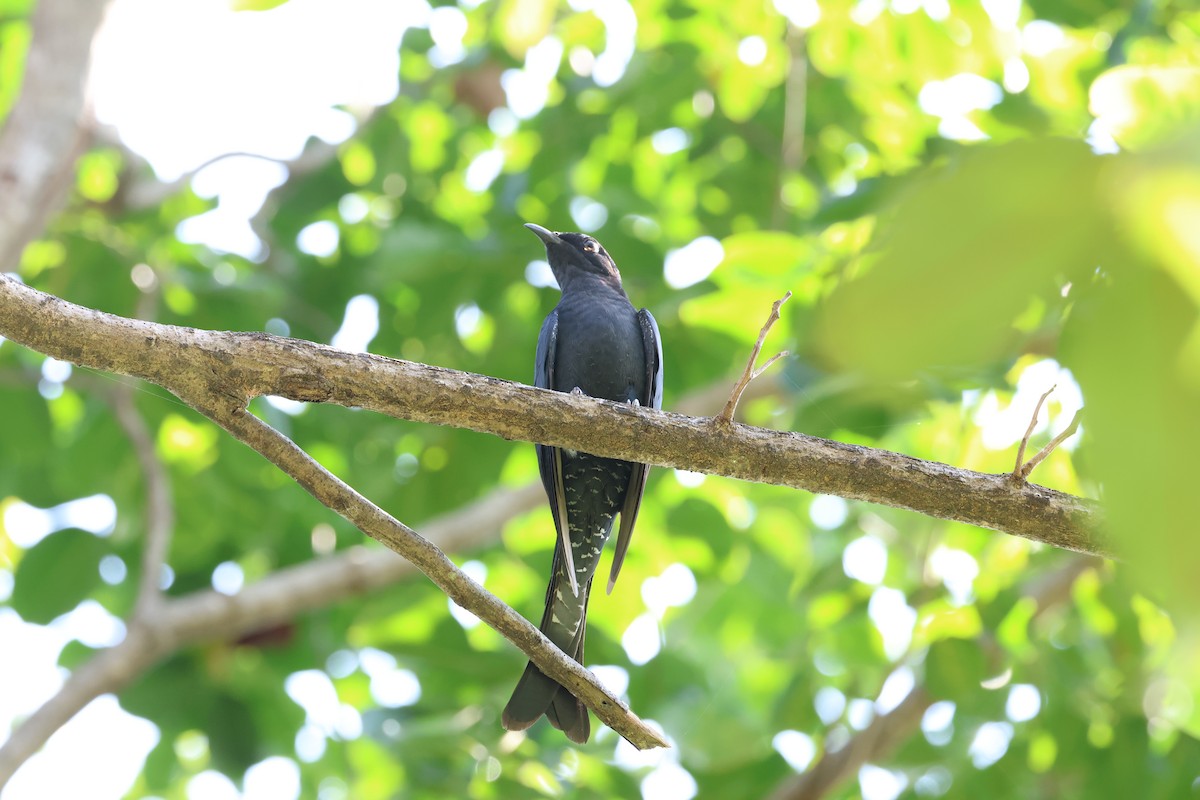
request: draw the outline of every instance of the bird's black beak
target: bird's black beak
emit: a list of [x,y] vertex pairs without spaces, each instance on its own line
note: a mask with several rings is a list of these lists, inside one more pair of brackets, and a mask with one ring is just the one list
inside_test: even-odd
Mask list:
[[539,237],[544,242],[547,247],[565,244],[564,240],[556,233],[536,224],[526,222],[525,227],[529,229]]

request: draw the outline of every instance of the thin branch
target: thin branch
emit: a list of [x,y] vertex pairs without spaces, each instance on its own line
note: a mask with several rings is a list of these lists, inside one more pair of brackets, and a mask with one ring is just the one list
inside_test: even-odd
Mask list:
[[119,690],[162,656],[164,650],[145,634],[131,630],[120,644],[100,652],[84,666],[72,672],[61,689],[16,728],[0,748],[0,790],[4,787],[19,767],[40,749],[53,734],[93,700],[102,695]]
[[[723,407],[728,398],[728,383],[721,380],[680,399],[673,409],[676,413],[692,416],[705,416]],[[767,375],[754,380],[743,393],[741,401],[750,401],[773,396],[777,398],[791,393],[784,386],[784,382],[772,375]]]
[[807,92],[808,76],[807,37],[804,29],[789,23],[787,27],[786,42],[789,53],[789,67],[784,87],[784,114],[781,140],[779,182],[772,212],[772,227],[783,228],[786,218],[783,194],[786,180],[800,171],[806,159],[805,133],[807,112]]
[[1070,424],[1055,437],[1021,468],[1019,479],[1025,480],[1034,468],[1040,463],[1068,438],[1075,434],[1078,429],[1083,408],[1079,408],[1074,415]]
[[25,76],[20,94],[0,132],[0,268],[14,268],[26,243],[44,229],[46,221],[61,204],[73,182],[75,157],[83,151],[89,133],[81,123],[85,114],[85,82],[92,41],[108,4],[99,0],[48,0],[37,4],[32,17],[33,34],[25,64]]
[[925,712],[935,700],[922,687],[915,687],[898,706],[886,714],[876,716],[865,729],[856,734],[838,750],[827,753],[804,772],[787,778],[768,796],[768,800],[819,800],[855,774],[866,763],[884,760],[916,731]]
[[1102,515],[1098,503],[1031,484],[1014,485],[1010,475],[989,475],[871,448],[743,425],[713,425],[710,420],[545,390],[492,378],[367,354],[351,354],[322,345],[259,333],[212,332],[127,319],[74,305],[0,274],[0,335],[43,353],[87,367],[138,377],[161,385],[187,401],[221,392],[231,407],[261,394],[365,408],[402,419],[447,425],[622,459],[786,486],[887,505],[1017,535],[1065,549],[1111,557],[1113,548],[1100,532]]
[[310,455],[244,408],[196,405],[199,411],[266,458],[316,498],[364,532],[409,560],[458,605],[468,610],[522,650],[543,672],[570,690],[603,721],[639,749],[668,746],[664,739],[635,715],[589,671],[569,657],[523,617],[477,583],[455,565],[440,549],[388,514],[316,462]]
[[1023,480],[1028,473],[1023,471],[1024,455],[1029,441],[1037,424],[1040,411],[1044,402],[1056,388],[1056,384],[1041,395],[1036,404],[1026,431],[1020,442],[1013,472],[1013,478],[1017,480]]
[[773,303],[770,314],[761,329],[748,361],[746,368],[733,389],[727,403],[721,412],[713,418],[714,422],[727,426],[732,423],[737,406],[744,391],[750,383],[779,358],[788,355],[787,351],[782,351],[771,358],[759,369],[755,371],[755,364],[771,327],[780,319],[779,308],[793,295],[789,290],[783,297]]
[[[169,477],[166,469],[157,455],[152,435],[144,419],[137,409],[134,397],[134,386],[120,382],[112,392],[115,416],[131,442],[138,462],[144,476],[146,489],[145,532],[142,559],[142,568],[136,603],[131,619],[131,625],[138,625],[161,601],[161,581],[167,560],[174,523],[174,508]],[[135,313],[139,319],[153,319],[157,311],[159,296],[158,291],[145,291],[139,296]],[[155,286],[161,286],[161,282],[155,274]]]
[[[864,764],[884,761],[901,745],[917,732],[923,715],[935,699],[924,687],[918,685],[891,711],[872,720],[870,724],[836,751],[828,752],[805,771],[787,778],[768,796],[769,800],[820,800],[858,772]],[[1083,572],[1096,566],[1100,562],[1092,557],[1081,556],[1069,559],[1062,567],[1031,582],[1023,595],[1036,601],[1036,609],[1031,619],[1031,623],[1068,600],[1075,581]],[[982,641],[985,648],[999,650],[999,646],[988,636]]]
[[[0,790],[20,766],[46,743],[50,736],[99,695],[121,690],[162,658],[189,645],[212,641],[233,641],[246,634],[286,621],[303,613],[376,590],[418,573],[412,564],[391,551],[358,546],[334,555],[276,571],[232,596],[205,589],[177,599],[165,599],[135,625],[131,625],[124,641],[99,653],[73,671],[61,689],[14,730],[0,748]],[[449,551],[467,551],[496,539],[503,524],[545,501],[540,482],[517,489],[497,491],[466,507],[428,522],[423,528],[430,540]]]
[[766,370],[778,360],[791,354],[787,351],[781,351],[770,358],[761,366],[754,370],[750,377],[751,381],[755,380],[761,376]]
[[[193,644],[215,641],[234,641],[250,633],[283,623],[304,613],[372,592],[418,573],[413,564],[389,550],[356,546],[339,553],[276,571],[231,596],[208,589],[158,603],[149,614],[130,622],[127,639],[74,669],[63,688],[16,729],[0,749],[0,789],[24,761],[44,745],[48,737],[100,694],[119,691],[160,659]],[[445,552],[466,552],[496,540],[504,524],[544,503],[545,494],[539,481],[517,488],[496,490],[477,501],[420,525],[425,537]],[[725,388],[719,383],[683,398],[679,405],[701,415],[724,402]],[[758,397],[780,389],[771,380],[755,382],[750,391]],[[21,378],[20,385],[31,386],[36,383],[36,374]]]
[[136,457],[143,474],[146,491],[145,524],[145,538],[142,557],[142,570],[133,620],[144,617],[161,598],[160,583],[174,524],[174,511],[169,479],[165,468],[156,453],[153,439],[145,422],[135,405],[132,386],[121,384],[112,393],[112,405],[118,422],[130,440]]

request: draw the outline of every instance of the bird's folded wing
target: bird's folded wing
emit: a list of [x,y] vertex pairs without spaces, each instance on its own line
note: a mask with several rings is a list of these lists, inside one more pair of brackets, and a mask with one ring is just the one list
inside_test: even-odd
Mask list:
[[[628,549],[646,483],[649,465],[635,462],[620,517],[620,523],[613,562],[606,591],[611,594]],[[640,405],[661,409],[663,375],[661,341],[656,320],[648,310],[642,308],[637,315],[641,330],[646,366],[645,396],[637,399]]]
[[[537,445],[539,470],[552,512],[558,537],[558,543],[569,579],[573,595],[578,596],[579,589],[573,561],[573,554],[569,540],[569,530],[562,481],[562,452],[557,448]],[[548,389],[555,389],[554,378],[558,325],[557,311],[552,311],[545,320],[539,335],[535,358],[535,386]]]

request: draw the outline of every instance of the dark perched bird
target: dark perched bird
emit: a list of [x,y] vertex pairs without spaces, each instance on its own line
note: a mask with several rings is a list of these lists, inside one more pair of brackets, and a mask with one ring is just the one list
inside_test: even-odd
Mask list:
[[[581,233],[555,233],[535,224],[526,224],[545,244],[548,261],[563,295],[542,326],[536,350],[535,386],[559,391],[581,393],[598,398],[661,408],[662,356],[657,323],[647,309],[635,310],[622,287],[620,274],[612,258],[594,238]],[[552,447],[537,445],[539,469],[558,535],[540,630],[575,661],[583,663],[587,604],[599,557],[619,513],[621,520],[607,589],[611,592],[628,548],[645,485],[648,466]],[[503,726],[510,730],[526,730],[543,714],[574,742],[587,742],[591,725],[584,705],[530,662],[503,713]]]

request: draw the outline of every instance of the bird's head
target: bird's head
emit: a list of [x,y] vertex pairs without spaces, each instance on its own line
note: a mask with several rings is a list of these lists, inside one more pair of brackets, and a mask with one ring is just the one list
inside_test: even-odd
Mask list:
[[527,223],[526,226],[544,242],[548,262],[560,287],[564,289],[576,278],[586,275],[593,275],[608,283],[621,287],[621,277],[614,261],[601,244],[594,238],[586,234],[571,232],[554,232],[533,223]]

